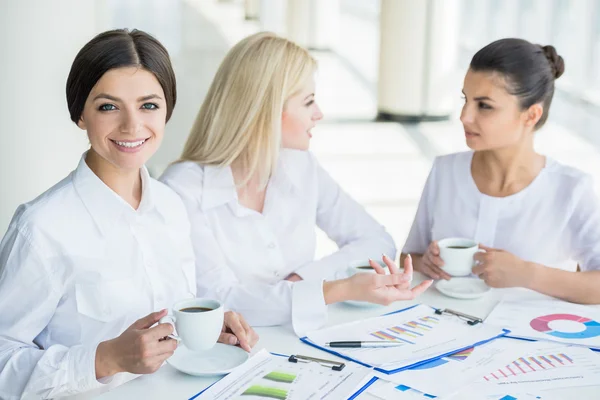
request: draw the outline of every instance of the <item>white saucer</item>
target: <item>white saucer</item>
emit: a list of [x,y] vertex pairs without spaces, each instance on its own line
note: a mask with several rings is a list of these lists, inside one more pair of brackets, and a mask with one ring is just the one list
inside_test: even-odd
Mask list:
[[248,353],[239,347],[217,343],[212,349],[198,352],[187,349],[183,344],[180,344],[174,354],[166,360],[170,365],[182,372],[192,375],[199,376],[219,376],[226,375],[238,366],[243,364],[249,357]]
[[438,281],[435,285],[438,291],[450,297],[461,299],[472,299],[480,297],[489,291],[490,291],[490,287],[487,286],[483,280],[475,278],[465,277],[454,277],[447,281],[443,280]]

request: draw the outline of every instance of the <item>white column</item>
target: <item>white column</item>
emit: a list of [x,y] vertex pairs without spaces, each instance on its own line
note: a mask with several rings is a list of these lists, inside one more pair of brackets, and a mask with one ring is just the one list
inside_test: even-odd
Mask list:
[[309,47],[314,49],[323,50],[333,50],[339,41],[340,31],[340,15],[341,13],[340,0],[310,0],[311,8],[311,32],[309,38]]
[[380,118],[407,121],[446,119],[453,110],[454,101],[459,94],[461,85],[456,63],[458,53],[459,3],[455,0],[381,0],[381,32],[378,92],[378,109]]
[[0,65],[0,86],[3,92],[0,101],[0,236],[3,235],[15,210],[19,204],[30,201],[63,178],[76,167],[82,152],[89,148],[85,132],[78,129],[70,119],[66,103],[65,86],[71,64],[79,49],[99,31],[96,16],[105,14],[97,7],[101,2],[73,0],[50,1],[44,0],[21,0],[4,2],[0,14],[0,45],[3,61]]
[[288,0],[260,0],[260,18],[261,30],[273,32],[282,36],[286,36],[287,31],[286,27],[287,19],[287,12]]
[[286,35],[291,40],[306,48],[321,50],[330,50],[336,46],[339,37],[340,25],[340,0],[288,0],[286,16],[287,24]]
[[245,19],[248,20],[257,20],[259,19],[260,11],[260,0],[245,0],[244,4],[245,12]]

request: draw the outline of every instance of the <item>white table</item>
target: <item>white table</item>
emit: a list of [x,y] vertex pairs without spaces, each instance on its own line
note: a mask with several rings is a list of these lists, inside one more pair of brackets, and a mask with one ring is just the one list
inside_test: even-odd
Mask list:
[[[458,310],[468,314],[484,318],[488,315],[502,296],[517,292],[524,293],[524,289],[494,289],[481,298],[473,300],[462,300],[450,298],[442,294],[432,287],[415,301],[407,302],[397,302],[387,307],[367,308],[359,308],[344,304],[336,304],[329,307],[329,325],[337,324],[374,316],[406,307],[412,304],[419,303],[427,304],[439,308],[449,308]],[[102,395],[98,399],[105,400],[128,399],[188,399],[201,391],[215,381],[215,379],[189,376],[176,370],[166,363],[160,370],[153,374],[139,377]],[[299,354],[331,359],[337,359],[336,357],[300,342],[290,326],[255,328],[261,339],[253,350],[253,353],[263,348],[275,353],[288,354]],[[550,399],[560,399],[595,400],[600,399],[600,386],[564,389],[554,391],[549,395],[544,394],[543,400]],[[362,399],[367,399],[371,396],[361,396]],[[419,277],[415,274],[416,281],[420,281]]]

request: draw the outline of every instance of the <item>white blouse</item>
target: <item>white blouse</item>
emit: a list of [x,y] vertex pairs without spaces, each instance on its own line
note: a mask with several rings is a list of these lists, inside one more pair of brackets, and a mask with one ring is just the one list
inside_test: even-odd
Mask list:
[[513,253],[521,259],[557,268],[574,271],[579,263],[582,270],[600,269],[600,205],[594,191],[592,178],[585,173],[547,158],[545,167],[528,187],[513,195],[500,198],[480,193],[471,175],[471,163],[474,152],[462,152],[436,158],[422,194],[415,219],[402,252],[423,254],[431,241],[452,237],[465,237],[485,245]]
[[[177,163],[169,167],[161,177],[162,181],[179,193],[188,210],[196,259],[197,289],[199,295],[218,298],[230,308],[242,314],[253,325],[277,325],[292,322],[295,332],[300,334],[325,324],[327,314],[322,289],[322,280],[332,278],[336,272],[345,269],[351,260],[370,258],[380,259],[383,252],[394,258],[396,250],[391,236],[325,172],[310,152],[282,149],[276,170],[267,187],[263,214],[239,205],[231,168],[203,165],[192,162]],[[320,228],[340,247],[339,251],[315,261],[316,235],[315,226]],[[295,283],[282,280],[293,271],[305,280]]]
[[141,170],[143,191],[141,203],[137,211],[103,183],[87,166],[84,154],[76,170],[63,180],[34,200],[18,208],[0,246],[0,399],[35,398],[51,398],[83,394],[79,398],[88,398],[136,376],[122,372],[99,383],[95,374],[95,355],[98,343],[118,336],[136,320],[154,311],[170,307],[175,301],[195,293],[195,271],[187,215],[179,197],[164,185],[150,178],[145,168]]

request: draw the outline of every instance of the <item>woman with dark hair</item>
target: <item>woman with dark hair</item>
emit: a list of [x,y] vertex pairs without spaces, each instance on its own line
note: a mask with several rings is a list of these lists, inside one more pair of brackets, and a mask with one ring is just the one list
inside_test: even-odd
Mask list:
[[[438,157],[435,161],[424,189],[415,219],[402,253],[413,255],[415,269],[434,279],[451,277],[444,271],[437,240],[453,237],[469,238],[479,243],[482,251],[473,256],[478,264],[472,270],[491,287],[524,287],[570,301],[584,303],[600,303],[600,213],[591,178],[579,170],[559,163],[534,151],[534,136],[546,121],[554,91],[554,81],[564,73],[564,62],[553,47],[536,45],[520,39],[502,39],[488,45],[475,54],[465,77],[463,91],[465,102],[461,115],[466,141],[472,151]],[[575,272],[578,264],[582,272]]]
[[[176,340],[164,339],[174,330],[171,324],[156,324],[174,302],[196,293],[194,257],[186,211],[177,194],[149,176],[144,164],[158,148],[176,101],[175,79],[167,51],[156,39],[141,31],[114,30],[100,34],[84,46],[75,58],[67,82],[67,101],[72,120],[87,133],[91,146],[72,173],[34,200],[18,207],[0,247],[0,398],[55,398],[85,393],[86,398],[132,378],[136,375],[155,372],[177,347]],[[258,338],[238,314],[228,311],[220,341],[240,345],[248,351]]]

